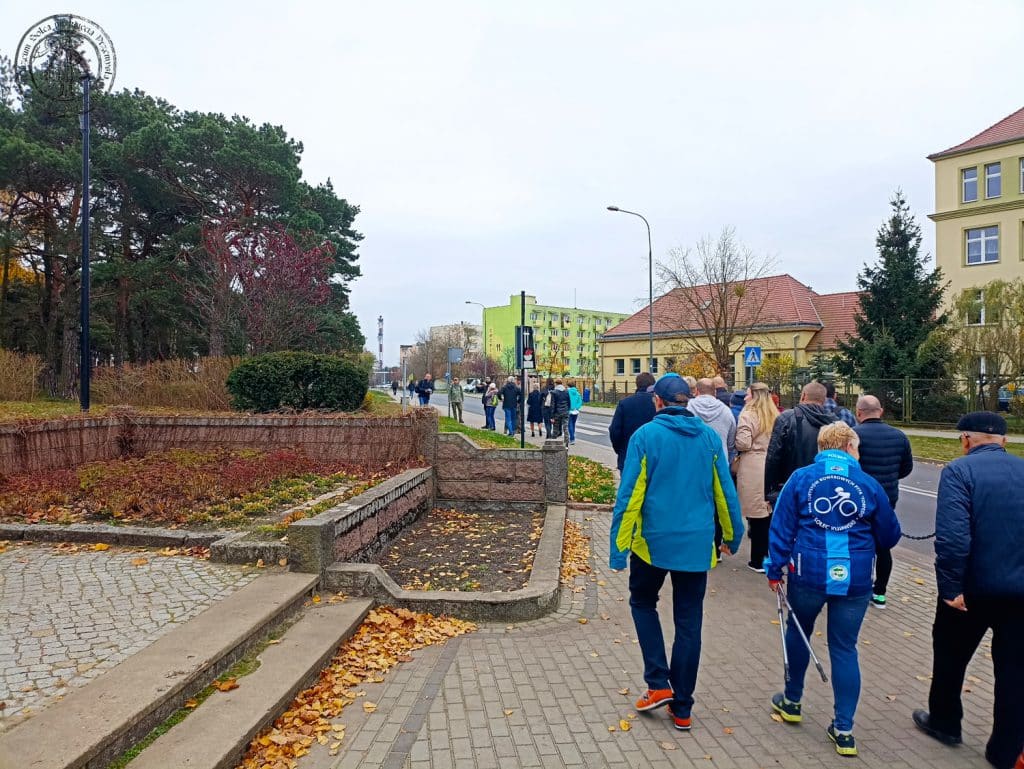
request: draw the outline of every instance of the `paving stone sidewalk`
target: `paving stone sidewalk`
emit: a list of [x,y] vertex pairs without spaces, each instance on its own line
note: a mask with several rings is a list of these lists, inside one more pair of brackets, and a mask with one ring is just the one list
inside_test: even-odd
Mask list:
[[[379,704],[371,715],[351,707],[340,720],[348,726],[342,754],[333,758],[318,749],[302,761],[314,769],[407,769],[547,767],[713,767],[721,769],[860,767],[867,769],[974,769],[988,766],[982,754],[991,721],[992,681],[986,641],[971,667],[965,695],[964,745],[954,749],[939,745],[913,729],[910,712],[926,703],[931,660],[930,629],[936,595],[929,559],[898,548],[887,610],[870,609],[861,637],[863,687],[855,729],[861,757],[839,758],[823,733],[832,716],[832,688],[809,674],[804,699],[805,722],[797,726],[778,723],[770,718],[769,696],[783,687],[775,604],[762,576],[748,571],[740,557],[712,571],[706,600],[702,660],[691,734],[674,731],[664,710],[631,718],[633,700],[643,686],[641,660],[628,609],[627,574],[613,574],[605,567],[609,517],[608,513],[572,513],[594,536],[595,574],[577,580],[577,592],[564,591],[561,609],[546,619],[514,626],[490,625],[438,648],[427,648],[388,674],[386,682],[367,687],[367,699]],[[661,618],[670,638],[670,585],[666,583]],[[816,635],[813,642],[829,668],[825,638]],[[630,731],[618,729],[620,718],[630,721]]]
[[163,557],[154,552],[112,549],[100,552],[84,549],[66,553],[51,545],[18,544],[0,554],[0,702],[6,703],[0,714],[0,731],[33,714],[75,687],[81,686],[258,576],[254,569],[218,564],[186,556]]

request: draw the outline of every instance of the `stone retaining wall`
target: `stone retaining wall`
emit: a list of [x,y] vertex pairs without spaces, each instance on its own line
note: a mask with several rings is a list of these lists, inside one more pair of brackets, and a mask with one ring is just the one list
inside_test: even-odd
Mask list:
[[429,411],[414,409],[405,415],[390,417],[278,415],[176,416],[142,415],[127,411],[100,418],[80,417],[46,421],[0,424],[0,475],[68,468],[81,464],[178,447],[197,449],[220,447],[263,449],[290,446],[300,446],[312,456],[328,459],[342,459],[351,464],[376,469],[390,462],[399,463],[422,457],[432,463],[436,446],[437,422]]
[[431,468],[407,470],[363,493],[316,516],[294,522],[288,528],[289,563],[294,570],[323,574],[334,561],[359,561],[372,559],[407,525],[434,506],[434,474]]

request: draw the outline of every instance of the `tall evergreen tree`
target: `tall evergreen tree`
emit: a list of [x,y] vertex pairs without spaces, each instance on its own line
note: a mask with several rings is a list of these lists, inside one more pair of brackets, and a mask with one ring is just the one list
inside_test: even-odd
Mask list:
[[857,335],[839,343],[838,370],[867,386],[885,380],[898,380],[904,377],[937,376],[941,373],[928,370],[927,358],[918,358],[918,350],[932,331],[943,324],[945,317],[940,311],[944,287],[941,271],[928,268],[929,256],[920,254],[921,230],[901,191],[897,190],[891,201],[892,212],[877,232],[876,242],[879,258],[876,264],[864,266],[857,280],[862,296],[856,320]]

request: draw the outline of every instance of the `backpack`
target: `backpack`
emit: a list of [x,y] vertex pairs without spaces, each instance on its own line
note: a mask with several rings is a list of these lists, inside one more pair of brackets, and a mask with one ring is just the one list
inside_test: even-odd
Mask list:
[[547,394],[545,396],[543,403],[544,408],[552,408],[552,390],[548,390]]

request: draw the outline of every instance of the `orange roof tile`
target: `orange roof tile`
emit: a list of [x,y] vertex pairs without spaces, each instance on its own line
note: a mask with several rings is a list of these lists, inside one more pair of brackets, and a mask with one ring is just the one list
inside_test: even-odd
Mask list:
[[967,151],[1024,139],[1024,106],[1022,108],[996,123],[975,136],[957,145],[943,151],[929,155],[928,159],[935,160],[947,156]]
[[855,317],[860,308],[860,293],[854,291],[815,296],[814,302],[824,326],[811,340],[806,349],[816,350],[820,344],[822,350],[836,350],[838,341],[846,341],[848,337],[857,335]]

